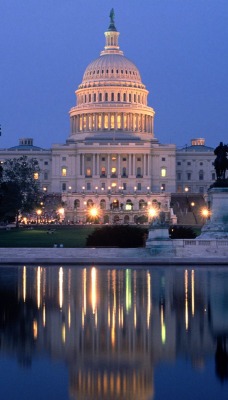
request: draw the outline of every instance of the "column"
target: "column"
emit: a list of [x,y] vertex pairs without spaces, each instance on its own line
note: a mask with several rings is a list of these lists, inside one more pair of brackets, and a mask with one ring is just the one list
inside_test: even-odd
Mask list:
[[135,177],[136,173],[136,157],[134,153],[133,158],[133,174]]
[[96,175],[95,166],[96,163],[94,162],[96,161],[95,158],[95,154],[93,154],[92,157],[92,163],[93,167],[92,174],[93,177]]
[[119,153],[118,156],[118,175],[117,173],[118,177],[121,176],[121,157]]
[[85,165],[84,167],[85,156],[86,155],[82,154],[82,174],[84,177],[85,173]]
[[147,175],[146,170],[146,156],[144,153],[143,160],[143,171],[142,172],[143,176],[146,176]]
[[108,154],[108,166],[107,177],[110,177],[110,154]]
[[131,155],[129,155],[128,158],[128,176],[131,176],[132,175],[131,172],[132,165],[131,160]]

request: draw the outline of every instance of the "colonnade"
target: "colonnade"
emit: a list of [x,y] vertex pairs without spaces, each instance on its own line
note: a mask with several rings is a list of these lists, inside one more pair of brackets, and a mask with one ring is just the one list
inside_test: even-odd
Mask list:
[[[104,167],[106,172],[103,177],[110,178],[112,174],[110,169],[115,166],[116,168],[116,177],[122,177],[123,173],[123,168],[126,168],[126,177],[137,177],[137,168],[140,168],[141,173],[141,177],[148,177],[150,174],[150,159],[149,154],[130,154],[126,156],[121,154],[116,155],[116,161],[111,160],[113,156],[110,154],[80,154],[80,176],[83,177],[86,175],[86,168],[91,167],[91,177],[97,176],[101,178],[101,168]],[[88,164],[85,159],[85,158],[90,156],[91,160]],[[105,157],[105,162],[100,160]],[[127,160],[123,162],[123,156]],[[140,157],[140,162],[136,159]]]
[[71,132],[72,134],[84,132],[103,131],[107,131],[118,130],[132,132],[144,132],[153,134],[153,116],[140,113],[126,113],[122,112],[118,113],[109,112],[105,113],[86,113],[74,115],[71,116]]

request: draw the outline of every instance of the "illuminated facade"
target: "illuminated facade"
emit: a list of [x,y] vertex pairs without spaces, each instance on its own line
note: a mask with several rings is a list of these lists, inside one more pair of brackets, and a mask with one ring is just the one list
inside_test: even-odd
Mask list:
[[205,146],[203,139],[196,139],[191,146],[178,150],[174,144],[160,144],[154,135],[154,111],[147,103],[148,92],[135,65],[125,57],[118,44],[119,33],[116,28],[112,14],[108,29],[105,33],[105,46],[99,57],[88,65],[83,76],[82,82],[76,91],[76,105],[70,109],[70,134],[65,144],[54,144],[49,151],[33,146],[32,139],[21,139],[20,145],[0,152],[1,161],[23,154],[37,158],[41,168],[39,179],[43,191],[49,193],[62,193],[62,198],[65,204],[65,220],[71,222],[84,222],[97,219],[104,223],[133,223],[146,222],[151,208],[163,213],[167,221],[172,219],[170,204],[171,193],[183,192],[205,193],[214,178],[213,149]]

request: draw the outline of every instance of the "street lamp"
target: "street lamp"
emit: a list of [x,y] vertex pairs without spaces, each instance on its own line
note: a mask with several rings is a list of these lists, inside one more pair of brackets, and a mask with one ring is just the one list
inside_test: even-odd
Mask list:
[[36,211],[37,217],[37,225],[39,223],[39,219],[42,213],[42,210],[41,209],[37,209]]

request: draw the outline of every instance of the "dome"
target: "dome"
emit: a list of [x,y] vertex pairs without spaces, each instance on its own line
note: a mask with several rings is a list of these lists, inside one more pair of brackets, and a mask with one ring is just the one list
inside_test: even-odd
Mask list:
[[82,82],[79,88],[83,88],[99,84],[104,84],[105,86],[105,81],[114,81],[118,86],[118,82],[123,86],[123,82],[127,82],[131,86],[137,87],[144,88],[138,68],[136,67],[134,63],[124,56],[123,51],[119,49],[118,41],[119,33],[116,28],[114,24],[114,17],[110,13],[111,22],[108,29],[104,34],[106,40],[104,50],[101,51],[100,56],[89,64],[86,69],[84,73]]
[[93,82],[99,80],[114,79],[118,81],[132,81],[141,84],[141,77],[139,71],[133,62],[121,54],[117,53],[111,54],[103,54],[98,58],[89,64],[85,71],[82,82],[83,84],[90,81]]

